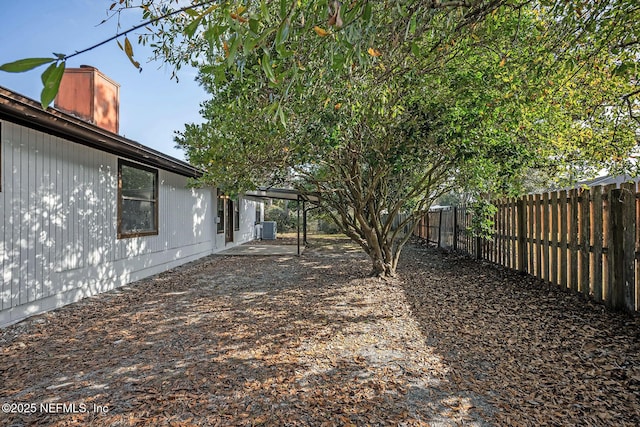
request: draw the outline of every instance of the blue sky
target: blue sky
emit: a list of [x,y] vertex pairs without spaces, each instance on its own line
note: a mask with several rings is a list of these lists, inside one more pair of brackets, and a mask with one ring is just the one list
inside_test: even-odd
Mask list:
[[[84,64],[94,66],[120,84],[120,134],[135,141],[177,158],[184,159],[183,151],[176,148],[173,139],[174,131],[183,129],[185,123],[202,121],[199,114],[200,103],[207,98],[207,94],[194,82],[195,70],[184,68],[179,71],[179,84],[170,79],[171,69],[161,63],[147,61],[151,54],[149,49],[136,44],[137,36],[130,36],[134,49],[135,58],[141,63],[143,71],[139,73],[114,41],[94,50],[68,60],[67,67],[78,67]],[[28,57],[48,57],[54,52],[69,54],[88,47],[114,35],[117,31],[115,19],[98,26],[107,16],[106,12],[112,0],[26,0],[22,1],[4,0],[2,6],[0,32],[0,64]],[[18,74],[0,72],[0,85],[28,97],[39,100],[41,88],[40,76],[45,67]],[[121,22],[123,29],[127,29],[139,22],[140,14],[136,11],[130,11]]]

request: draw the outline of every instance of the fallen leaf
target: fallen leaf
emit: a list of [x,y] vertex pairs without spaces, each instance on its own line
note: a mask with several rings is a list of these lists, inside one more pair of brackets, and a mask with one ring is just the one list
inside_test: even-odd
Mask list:
[[318,35],[322,37],[325,37],[329,35],[329,32],[328,32],[320,27],[318,26],[314,26],[313,29],[316,33]]

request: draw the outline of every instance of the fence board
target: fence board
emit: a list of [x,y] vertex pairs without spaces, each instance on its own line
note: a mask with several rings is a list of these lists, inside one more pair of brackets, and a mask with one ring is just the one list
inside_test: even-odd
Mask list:
[[568,214],[567,191],[563,190],[559,192],[560,224],[560,262],[559,266],[560,270],[560,286],[563,290],[568,288]]
[[553,192],[551,195],[551,214],[550,218],[551,222],[551,233],[550,240],[551,254],[550,258],[551,270],[550,282],[554,284],[558,285],[558,192]]
[[550,281],[550,279],[549,244],[550,237],[549,236],[550,231],[549,229],[550,223],[549,212],[550,208],[549,193],[546,191],[543,195],[542,204],[542,236],[543,240],[542,244],[543,248],[543,255],[541,260],[542,268],[542,279],[546,281]]
[[507,261],[507,253],[509,241],[508,238],[507,229],[509,222],[509,200],[505,199],[502,206],[502,224],[500,224],[500,234],[502,234],[502,242],[500,250],[503,252],[500,256],[500,265],[508,265],[510,261]]
[[501,238],[500,233],[500,228],[502,217],[502,209],[500,208],[497,213],[497,217],[498,221],[496,227],[494,231],[496,234],[496,238],[489,240],[490,246],[490,260],[495,263],[499,263]]
[[438,228],[437,243],[438,247],[441,247],[442,239],[442,221],[443,211],[441,210],[439,211],[438,220]]
[[459,208],[455,207],[453,209],[453,228],[452,245],[454,250],[458,250],[458,209]]
[[527,200],[528,208],[528,215],[527,220],[529,227],[528,237],[529,247],[528,254],[529,258],[528,262],[529,266],[528,271],[530,275],[535,275],[535,265],[534,261],[535,257],[535,246],[534,221],[534,195],[529,195]]
[[623,240],[623,234],[624,226],[623,222],[622,195],[620,189],[611,189],[608,194],[610,219],[609,224],[608,255],[609,269],[609,279],[607,293],[607,301],[609,308],[618,309],[624,307],[625,292],[623,280],[624,280],[624,245],[620,244]]
[[513,239],[515,236],[512,231],[512,220],[511,222],[513,208],[512,207],[512,201],[510,198],[507,202],[507,207],[505,211],[505,260],[504,265],[512,269],[511,258],[512,253],[511,248]]
[[431,211],[423,216],[414,232],[444,247],[475,252],[478,259],[483,259],[531,274],[543,280],[585,295],[612,308],[640,312],[640,268],[638,261],[640,257],[640,203],[637,184],[629,183],[617,190],[614,184],[590,189],[555,192],[524,196],[518,199],[507,199],[496,202],[497,211],[494,218],[493,239],[474,238],[467,230],[472,220],[472,214],[464,207]]
[[611,266],[611,248],[614,246],[612,241],[611,232],[611,193],[616,187],[615,183],[603,187],[603,197],[604,201],[603,206],[603,241],[605,245],[605,249],[603,249],[603,300],[611,302],[610,264]]
[[[636,214],[635,210],[636,206],[636,192],[634,183],[626,183],[621,186],[623,233],[623,258],[624,302],[624,309],[631,312],[635,310],[636,291],[635,274],[635,246]],[[635,231],[632,234],[631,230]]]
[[518,267],[519,271],[524,272],[528,272],[527,265],[527,256],[526,223],[526,199],[527,198],[523,197],[518,200],[517,224],[518,234],[518,245],[517,249],[518,253]]
[[593,298],[600,303],[603,299],[602,267],[603,237],[603,214],[602,187],[598,186],[590,190],[592,202],[592,224],[591,226],[593,238],[593,252],[592,285]]
[[[500,248],[499,242],[501,238],[500,234],[501,214],[501,207],[498,208],[496,215],[496,220],[494,230],[494,238],[489,240],[489,249],[488,258],[491,262],[498,263],[499,255],[499,246]],[[497,206],[500,206],[499,202]]]
[[498,209],[496,213],[495,221],[496,220],[494,225],[493,234],[492,238],[486,240],[486,259],[491,262],[497,263],[497,249],[496,240],[500,239],[499,233],[499,229],[500,209]]
[[578,231],[579,217],[578,194],[577,189],[572,189],[569,193],[570,212],[569,223],[570,251],[570,289],[576,293],[578,290],[579,276],[578,253]]
[[505,225],[505,220],[506,200],[501,202],[500,215],[500,221],[498,227],[500,238],[499,242],[497,242],[497,252],[498,258],[497,256],[496,262],[504,266],[504,252],[505,235],[504,231]]
[[640,270],[639,257],[638,259],[640,248],[640,200],[638,196],[638,186],[636,186],[636,203],[636,216],[635,239],[635,252],[636,258],[635,273],[636,295],[636,299],[635,303],[636,311],[640,311]]
[[510,268],[514,269],[518,269],[517,241],[518,243],[519,234],[517,228],[517,219],[518,199],[512,199],[511,204],[511,224],[510,235],[512,236],[511,245],[511,261]]
[[534,195],[535,205],[535,236],[536,246],[535,250],[536,256],[536,265],[535,269],[536,273],[536,277],[542,278],[542,265],[541,261],[542,251],[542,246],[541,242],[542,236],[542,228],[541,224],[542,218],[541,195],[539,194]]
[[471,226],[470,221],[470,214],[465,207],[461,215],[461,219],[463,220],[463,224],[464,234],[465,238],[463,239],[467,252],[473,254],[473,248],[470,241],[471,237],[471,233],[468,232],[468,228]]
[[590,294],[590,218],[590,208],[589,191],[583,189],[581,192],[580,207],[580,240],[581,244],[580,251],[580,268],[581,272],[580,283],[580,290],[584,296],[588,297]]

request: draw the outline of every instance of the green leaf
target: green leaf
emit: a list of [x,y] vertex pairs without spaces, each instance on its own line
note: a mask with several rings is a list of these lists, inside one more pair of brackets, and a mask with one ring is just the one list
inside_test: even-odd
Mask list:
[[369,22],[371,18],[372,14],[372,6],[370,2],[367,2],[364,7],[363,15],[362,17],[365,22]]
[[346,56],[340,53],[336,53],[333,57],[333,59],[331,65],[333,70],[336,71],[340,70],[344,65],[346,62]]
[[200,16],[200,13],[192,9],[186,9],[185,12],[189,15],[193,17],[197,17]]
[[200,18],[195,19],[185,28],[184,33],[188,38],[192,38],[194,36],[195,32],[200,24],[202,19],[202,17],[198,17]]
[[260,21],[259,21],[256,19],[250,18],[249,21],[249,27],[254,33],[258,33],[259,31],[259,27]]
[[263,19],[265,19],[269,17],[270,16],[269,11],[269,10],[265,1],[266,0],[261,0],[260,5],[260,7]]
[[269,55],[265,52],[262,58],[261,63],[264,72],[268,79],[274,83],[276,82],[275,76],[271,65],[271,61]]
[[41,104],[44,109],[46,109],[50,103],[54,100],[58,92],[59,88],[64,72],[66,64],[63,61],[58,64],[53,64],[47,68],[42,75],[42,79],[44,86],[41,95]]
[[411,51],[414,56],[419,57],[421,53],[418,44],[414,42],[411,42],[410,47],[411,45]]
[[250,36],[252,35],[247,35],[243,45],[243,53],[248,54],[256,47],[258,40],[257,38]]
[[42,65],[56,61],[56,58],[26,58],[13,62],[4,64],[0,66],[1,71],[17,73],[20,72],[24,72],[35,68]]
[[412,35],[414,35],[416,31],[417,23],[416,14],[413,14],[410,21],[409,29],[409,33]]
[[256,46],[261,46],[274,31],[276,31],[276,29],[274,28],[270,28],[272,29],[265,30],[256,41]]
[[276,35],[275,41],[276,47],[276,49],[280,47],[282,43],[286,42],[287,39],[289,34],[289,25],[285,22],[279,29]]
[[279,120],[282,125],[282,126],[286,128],[286,118],[283,110],[280,104],[278,104],[277,112]]
[[613,73],[614,75],[619,76],[624,76],[628,74],[630,75],[635,74],[637,66],[638,65],[634,62],[623,62],[616,67],[614,68]]
[[289,7],[289,2],[286,0],[280,0],[280,18],[284,20],[287,15]]
[[57,65],[57,63],[51,63],[47,69],[41,74],[41,79],[43,86],[46,86],[48,80],[49,80],[51,73],[56,69]]
[[231,44],[230,48],[229,49],[229,53],[227,59],[227,65],[230,66],[235,63],[238,47],[240,46],[241,38],[238,36],[236,36]]

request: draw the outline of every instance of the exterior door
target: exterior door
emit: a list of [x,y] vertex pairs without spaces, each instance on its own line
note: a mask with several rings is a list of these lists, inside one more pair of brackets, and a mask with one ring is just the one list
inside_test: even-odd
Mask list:
[[226,200],[225,225],[225,243],[233,242],[234,226],[234,210],[233,201],[229,199]]

